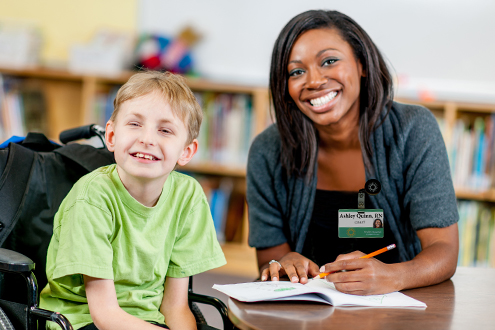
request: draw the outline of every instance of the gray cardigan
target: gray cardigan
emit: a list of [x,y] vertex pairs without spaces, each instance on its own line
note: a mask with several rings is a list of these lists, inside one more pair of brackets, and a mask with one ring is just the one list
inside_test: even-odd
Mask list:
[[[405,261],[414,258],[422,249],[415,230],[432,227],[446,227],[458,222],[457,205],[445,145],[436,120],[429,110],[423,107],[394,102],[391,110],[382,125],[373,132],[371,139],[373,154],[371,161],[372,169],[366,168],[366,180],[377,178],[382,185],[381,193],[370,197],[374,208],[383,209],[386,222],[394,234],[401,260]],[[288,177],[280,161],[281,142],[276,125],[272,125],[256,137],[250,148],[247,169],[247,199],[249,210],[249,245],[258,248],[266,248],[288,242],[292,250],[301,253],[312,214],[316,188],[316,171],[310,183],[306,184],[303,178]]]

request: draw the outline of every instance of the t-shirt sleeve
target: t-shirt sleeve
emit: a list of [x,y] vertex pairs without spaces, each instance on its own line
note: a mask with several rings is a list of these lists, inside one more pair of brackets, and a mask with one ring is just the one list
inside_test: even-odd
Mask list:
[[226,264],[225,257],[217,239],[213,221],[209,206],[203,193],[202,197],[190,211],[180,229],[173,248],[167,273],[167,276],[179,278],[191,276]]
[[456,200],[446,148],[437,122],[433,115],[425,109],[407,134],[404,149],[404,186],[405,190],[404,201],[404,207],[408,210],[412,227],[416,230],[434,227],[440,228],[449,226],[457,222],[459,218],[457,209]]
[[249,214],[249,245],[256,248],[267,248],[282,244],[288,241],[284,233],[283,210],[280,201],[286,199],[284,187],[281,186],[281,166],[276,166],[280,161],[280,154],[276,144],[281,142],[276,134],[268,134],[273,132],[267,131],[257,137],[251,146],[249,153],[247,169],[247,199]]
[[113,270],[112,266],[113,252],[111,244],[112,228],[112,218],[111,214],[108,210],[104,210],[83,200],[76,200],[73,204],[57,214],[60,219],[60,225],[54,229],[54,239],[58,239],[58,248],[55,254],[52,256],[55,267],[53,273],[53,279],[63,284],[78,285],[73,281],[82,281],[82,275],[106,279],[113,279]]

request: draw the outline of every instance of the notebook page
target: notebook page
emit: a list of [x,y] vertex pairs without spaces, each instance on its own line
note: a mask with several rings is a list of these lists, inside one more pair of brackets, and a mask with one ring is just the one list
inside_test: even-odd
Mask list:
[[299,283],[293,283],[286,281],[267,281],[265,282],[254,282],[223,285],[214,284],[213,288],[231,297],[244,302],[251,302],[262,301],[308,293],[313,292],[304,285]]
[[399,292],[394,292],[381,295],[375,295],[361,296],[342,293],[335,288],[334,284],[323,279],[313,279],[305,285],[322,295],[327,296],[334,306],[362,306],[385,307],[417,307],[426,308],[427,306],[422,302],[412,298]]

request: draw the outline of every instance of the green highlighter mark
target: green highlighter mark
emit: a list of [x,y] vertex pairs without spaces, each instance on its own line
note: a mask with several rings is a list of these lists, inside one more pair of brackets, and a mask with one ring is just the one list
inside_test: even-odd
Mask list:
[[276,292],[284,291],[293,290],[296,288],[292,287],[288,287],[286,288],[281,288],[273,290]]

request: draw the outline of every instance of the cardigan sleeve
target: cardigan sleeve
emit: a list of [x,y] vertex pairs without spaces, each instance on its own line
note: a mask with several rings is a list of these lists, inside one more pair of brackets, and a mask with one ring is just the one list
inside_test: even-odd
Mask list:
[[424,108],[417,107],[411,108],[409,112],[405,112],[406,120],[411,121],[403,135],[404,157],[403,169],[404,177],[404,206],[408,212],[412,227],[416,230],[432,227],[446,227],[458,222],[459,217],[457,209],[455,193],[452,181],[446,148],[437,121],[431,112]]
[[271,126],[255,138],[250,148],[247,167],[247,199],[249,214],[249,245],[256,248],[267,248],[282,244],[288,240],[284,233],[288,228],[286,223],[284,226],[284,204],[279,201],[286,199],[287,192],[281,189],[282,166],[280,164],[280,142],[277,131],[275,126]]

